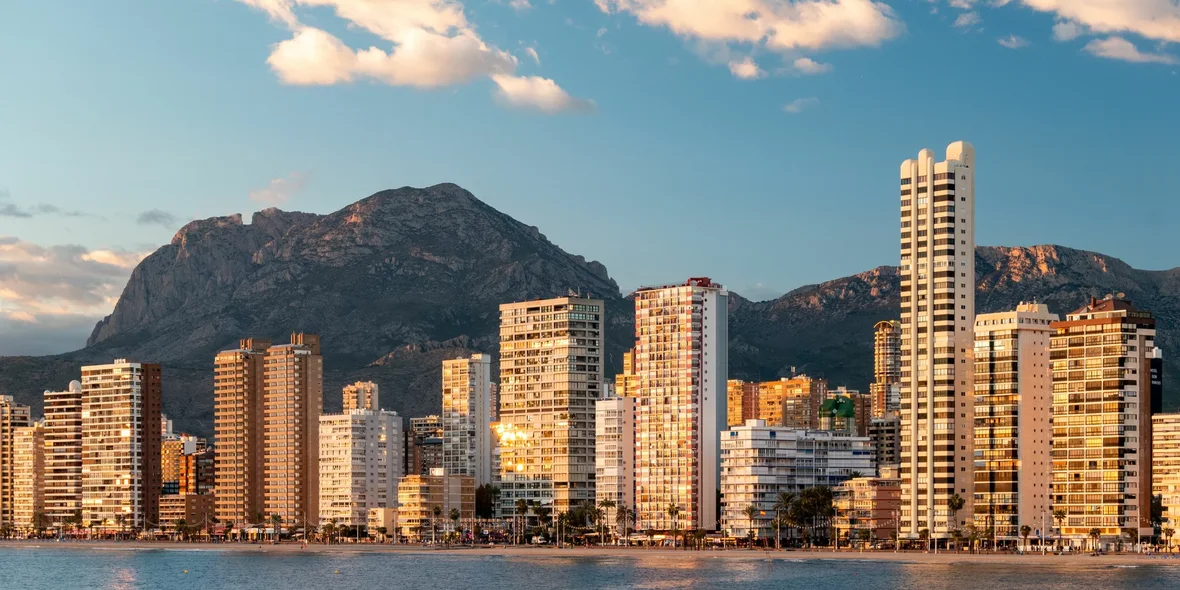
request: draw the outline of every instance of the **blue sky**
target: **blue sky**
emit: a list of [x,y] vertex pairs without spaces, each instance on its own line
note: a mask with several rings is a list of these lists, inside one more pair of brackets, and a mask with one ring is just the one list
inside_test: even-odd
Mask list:
[[1177,137],[1180,133],[1180,7],[1172,0],[478,0],[147,0],[58,3],[16,2],[0,7],[0,333],[0,355],[76,349],[96,319],[110,311],[134,262],[172,236],[186,220],[270,207],[327,213],[384,188],[456,182],[493,206],[541,230],[565,250],[604,262],[623,289],[706,274],[755,299],[897,261],[897,165],[920,150],[968,139],[978,150],[977,240],[984,245],[1062,244],[1118,256],[1140,269],[1180,266],[1170,222],[1180,211]]

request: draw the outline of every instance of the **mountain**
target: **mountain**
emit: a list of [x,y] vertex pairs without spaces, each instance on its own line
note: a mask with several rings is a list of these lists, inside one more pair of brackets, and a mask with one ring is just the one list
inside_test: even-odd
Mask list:
[[[563,251],[537,230],[491,208],[457,185],[445,184],[423,189],[384,190],[327,216],[270,209],[255,214],[248,225],[238,215],[191,222],[135,269],[113,313],[97,324],[84,349],[52,357],[0,357],[0,389],[39,409],[43,389],[64,387],[85,364],[126,357],[165,364],[165,410],[180,429],[207,435],[212,431],[212,358],[247,335],[284,341],[292,330],[321,334],[325,357],[325,409],[340,408],[340,387],[359,378],[380,383],[382,404],[409,417],[439,411],[440,361],[476,351],[497,352],[499,303],[565,295],[572,290],[606,300],[607,375],[620,369],[621,354],[633,343],[633,309],[603,265]],[[731,377],[769,380],[795,369],[863,390],[871,378],[872,326],[876,321],[896,316],[899,305],[896,268],[882,267],[856,275],[798,289],[773,301],[755,302],[731,295]],[[1080,306],[1088,297],[1121,292],[1161,318],[1160,345],[1171,351],[1180,317],[1180,271],[1140,271],[1112,257],[1055,246],[977,249],[978,311],[1009,309],[1020,301],[1038,299],[1060,314]],[[1178,365],[1166,356],[1165,392],[1174,401],[1180,389],[1167,379]]]

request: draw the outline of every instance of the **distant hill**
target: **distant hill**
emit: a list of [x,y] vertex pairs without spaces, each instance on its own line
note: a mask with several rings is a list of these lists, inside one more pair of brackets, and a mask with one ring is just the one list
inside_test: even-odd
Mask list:
[[[97,324],[85,348],[59,356],[0,358],[0,388],[39,408],[43,389],[65,387],[83,364],[125,357],[165,364],[165,410],[180,429],[207,435],[212,433],[212,358],[244,336],[269,337],[282,342],[293,329],[321,334],[325,353],[325,408],[339,409],[341,385],[361,378],[380,383],[382,404],[409,417],[439,411],[440,361],[474,351],[496,353],[499,303],[564,295],[572,290],[607,301],[607,375],[620,369],[621,354],[633,344],[633,309],[603,265],[563,251],[537,231],[488,206],[458,186],[447,184],[421,189],[385,190],[326,216],[269,209],[255,214],[248,225],[238,215],[191,222],[135,269],[113,313]],[[791,368],[864,390],[871,378],[872,326],[876,321],[897,316],[899,304],[896,268],[882,267],[861,274],[795,290],[773,301],[751,302],[734,293],[731,298],[731,377],[767,379],[790,373]],[[1180,270],[1141,272],[1112,257],[1055,246],[1025,248],[980,247],[977,251],[979,312],[1012,308],[1017,302],[1038,299],[1059,313],[1079,307],[1088,297],[1123,292],[1138,305],[1156,313],[1162,328],[1158,342],[1171,352],[1180,318]],[[1165,356],[1165,396],[1174,406],[1180,390],[1172,381],[1177,359]]]

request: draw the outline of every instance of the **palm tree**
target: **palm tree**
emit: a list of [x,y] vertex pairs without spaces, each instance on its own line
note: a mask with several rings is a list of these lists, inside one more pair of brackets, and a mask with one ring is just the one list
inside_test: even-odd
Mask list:
[[552,522],[552,508],[548,506],[538,506],[533,510],[538,519],[538,523],[540,527],[548,537],[549,530],[549,526]]
[[919,531],[919,538],[927,547],[928,550],[929,548],[930,530],[928,528],[924,528]]
[[523,541],[523,535],[520,534],[524,526],[524,521],[521,517],[527,518],[527,514],[529,506],[527,501],[523,499],[518,499],[515,504],[517,520],[521,523],[519,527],[514,527],[516,530],[516,535],[519,539],[517,542]]
[[452,508],[449,514],[450,519],[454,522],[454,531],[456,534],[460,534],[459,523],[461,516],[461,512],[456,508]]
[[274,528],[273,537],[273,543],[276,545],[279,539],[282,520],[282,518],[279,514],[275,513],[271,515],[270,520]]
[[326,539],[327,544],[331,544],[334,536],[338,530],[338,519],[333,518],[326,524],[322,525],[322,532]]
[[617,505],[615,501],[610,499],[605,499],[599,502],[599,508],[607,512],[608,516],[612,520],[614,515],[610,512],[615,509]]
[[119,527],[120,531],[120,537],[123,532],[124,527],[127,519],[126,515],[122,514],[118,514],[115,516],[115,520]]
[[636,516],[635,511],[632,509],[624,506],[618,509],[616,513],[616,523],[623,535],[626,544],[629,544],[630,529],[627,524],[634,525]]
[[437,519],[441,517],[442,513],[442,507],[438,505],[435,505],[432,510],[431,526],[432,538],[432,544],[436,543],[436,539]]
[[848,476],[851,479],[861,478],[864,477],[863,473],[859,471],[853,470],[855,471],[850,472]]
[[179,539],[183,539],[185,534],[187,530],[187,524],[186,520],[182,518],[178,520],[174,523],[174,527],[176,532]]
[[754,520],[759,514],[759,509],[751,503],[743,509],[743,513],[747,518],[749,527],[748,532],[748,536],[750,540],[750,545],[753,549],[753,541],[756,534]]
[[674,549],[676,545],[678,533],[678,521],[677,521],[680,511],[679,507],[674,504],[669,504],[666,509],[666,513],[672,522],[671,530]]
[[1089,530],[1089,536],[1092,540],[1094,551],[1096,555],[1098,551],[1098,543],[1100,539],[1101,535],[1101,530],[1096,527]]
[[775,523],[776,533],[776,547],[782,549],[781,530],[785,525],[789,525],[789,518],[786,518],[796,500],[796,494],[784,491],[779,493],[776,498],[776,502],[774,506],[776,513]]
[[1020,533],[1024,540],[1025,551],[1028,551],[1028,538],[1032,532],[1032,528],[1028,524],[1020,526]]
[[1058,544],[1060,544],[1060,539],[1061,537],[1063,524],[1067,516],[1066,510],[1058,508],[1060,509],[1054,509],[1052,512],[1053,519],[1057,522],[1058,534]]
[[965,501],[958,493],[954,493],[949,499],[948,497],[947,505],[952,514],[953,522],[953,529],[957,530],[959,526],[959,521],[957,517],[958,512],[964,507]]
[[1175,534],[1175,530],[1170,527],[1165,527],[1160,531],[1166,540],[1166,549],[1169,554],[1170,552],[1170,545],[1172,536]]

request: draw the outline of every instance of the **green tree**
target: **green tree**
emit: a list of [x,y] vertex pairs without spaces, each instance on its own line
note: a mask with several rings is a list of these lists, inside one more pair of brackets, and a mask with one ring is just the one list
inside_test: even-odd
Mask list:
[[1029,550],[1028,539],[1032,531],[1032,527],[1026,524],[1020,527],[1020,533],[1023,538],[1024,542],[1024,549],[1026,552]]
[[546,536],[549,536],[549,530],[552,523],[552,508],[549,506],[536,506],[533,512],[537,517],[539,526],[544,532]]
[[1090,529],[1088,535],[1091,539],[1093,548],[1095,553],[1097,553],[1099,548],[1099,543],[1101,535],[1101,530],[1096,527]]
[[947,499],[947,506],[952,515],[952,530],[958,530],[959,524],[958,513],[965,506],[965,501],[957,492]]
[[499,497],[500,489],[489,483],[477,487],[475,499],[475,516],[478,518],[490,519],[495,517],[496,499]]
[[456,534],[460,534],[460,530],[459,523],[461,516],[461,512],[456,508],[452,508],[449,513],[449,517],[453,522],[453,530]]
[[524,540],[522,532],[527,523],[527,514],[529,509],[529,505],[527,501],[523,499],[518,499],[515,503],[517,521],[520,523],[518,527],[514,527],[518,543]]
[[174,528],[177,534],[179,540],[183,540],[187,532],[188,528],[187,521],[183,518],[177,520],[174,524]]
[[631,531],[631,527],[635,524],[636,514],[634,510],[625,506],[619,508],[616,513],[616,523],[624,538],[625,543],[629,544],[629,536]]
[[1052,511],[1052,515],[1057,524],[1058,544],[1060,544],[1060,540],[1062,533],[1063,525],[1067,515],[1066,510],[1058,508]]
[[436,543],[436,539],[437,521],[442,515],[443,511],[441,505],[435,505],[432,509],[431,527],[432,537],[432,544]]
[[603,522],[613,522],[614,518],[614,511],[617,506],[616,501],[609,499],[605,499],[598,503],[600,509],[606,512],[606,516]]
[[776,514],[775,520],[776,538],[776,547],[782,550],[782,543],[781,532],[783,528],[790,526],[790,520],[787,516],[796,500],[796,495],[791,492],[783,491],[778,493],[774,507]]
[[759,509],[751,503],[743,509],[743,514],[747,517],[748,523],[748,531],[747,535],[750,541],[751,548],[753,548],[753,542],[756,534],[755,527],[755,519],[759,514]]
[[1171,540],[1175,532],[1174,528],[1168,527],[1164,527],[1161,532],[1166,540],[1166,552],[1170,553]]
[[272,540],[274,544],[278,543],[281,532],[282,517],[279,514],[275,513],[270,516],[270,521],[273,527],[273,536]]
[[929,550],[930,531],[928,528],[924,528],[919,531],[919,538],[923,543]]
[[669,504],[666,509],[666,513],[671,521],[671,525],[670,530],[672,535],[673,545],[674,549],[676,546],[678,533],[679,529],[678,524],[678,517],[680,513],[679,507],[674,504]]

